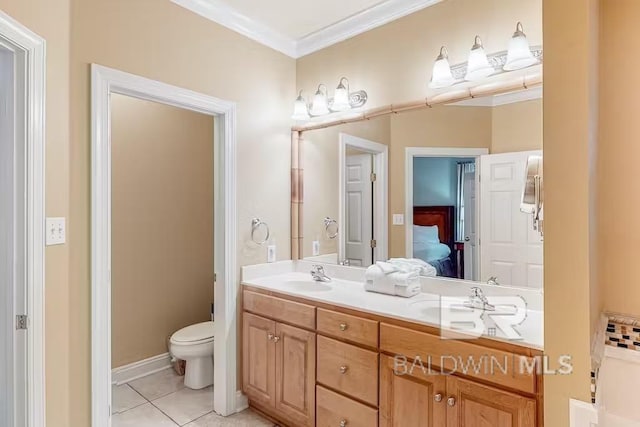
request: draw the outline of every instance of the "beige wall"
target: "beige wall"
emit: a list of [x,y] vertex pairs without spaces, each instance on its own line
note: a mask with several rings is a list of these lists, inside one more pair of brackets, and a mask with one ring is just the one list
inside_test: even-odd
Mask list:
[[210,319],[210,305],[213,301],[213,184],[214,174],[213,141],[214,117],[174,107],[115,94],[111,96],[112,196],[112,367],[118,367],[167,352],[167,338],[179,328]]
[[168,1],[146,0],[72,0],[71,112],[73,119],[71,127],[71,208],[68,239],[71,257],[69,290],[71,310],[69,328],[70,338],[69,365],[71,409],[69,422],[58,427],[87,427],[90,423],[90,175],[90,63],[96,63],[237,102],[238,208],[239,264],[244,265],[266,261],[266,249],[249,243],[251,218],[258,216],[268,222],[278,246],[278,258],[288,260],[290,253],[290,127],[291,100],[295,98],[295,61],[285,56],[211,22]]
[[543,141],[543,130],[542,99],[534,100],[503,105],[492,108],[492,134],[491,153],[495,154],[508,152],[538,150],[542,149]]
[[[46,203],[45,208],[46,216],[68,217],[69,213],[69,75],[70,35],[70,0],[0,0],[0,10],[46,39],[46,154]],[[69,426],[70,397],[69,392],[70,370],[69,347],[69,245],[60,245],[45,248],[45,316],[46,422],[49,427]]]
[[363,122],[349,124],[303,133],[302,152],[302,166],[304,170],[304,199],[302,220],[303,224],[303,250],[304,257],[312,256],[312,241],[318,239],[320,243],[321,254],[337,253],[337,247],[338,239],[330,239],[325,236],[324,218],[328,216],[338,221],[339,215],[339,173],[338,169],[339,161],[339,134],[344,133],[376,142],[382,144],[389,145],[390,139],[390,116],[384,116]]
[[636,76],[640,62],[634,53],[640,45],[640,35],[635,22],[640,14],[640,3],[633,0],[618,0],[601,2],[600,91],[600,139],[602,143],[597,167],[598,203],[598,236],[600,244],[599,279],[603,289],[602,302],[606,310],[640,316],[640,287],[633,278],[633,267],[637,261],[639,250],[634,243],[639,241],[634,219],[640,207],[640,181],[636,177],[637,169],[636,165],[640,155],[638,140],[640,129],[637,92],[640,86]]

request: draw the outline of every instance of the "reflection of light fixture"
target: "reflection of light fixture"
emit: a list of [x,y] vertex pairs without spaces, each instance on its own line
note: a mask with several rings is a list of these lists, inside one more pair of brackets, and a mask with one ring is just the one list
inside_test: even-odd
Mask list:
[[495,69],[490,65],[485,51],[483,47],[482,42],[479,36],[476,36],[474,44],[469,55],[467,67],[467,72],[465,76],[465,80],[470,81],[475,81],[487,77],[495,72]]
[[503,68],[505,71],[509,71],[522,69],[538,63],[539,61],[532,54],[529,43],[524,32],[521,22],[518,21],[515,32],[510,40],[506,62]]
[[324,84],[320,84],[314,96],[310,111],[311,116],[317,116],[324,115],[329,113],[328,102],[327,89]]
[[[349,83],[348,78],[342,77],[337,88],[336,89],[331,107],[331,110],[337,112],[346,111],[351,109],[350,100]],[[347,82],[345,87],[344,82]]]
[[450,86],[455,82],[448,59],[448,52],[446,47],[442,46],[439,54],[434,64],[431,81],[429,84],[429,88],[442,88]]
[[294,104],[294,112],[291,119],[298,120],[307,120],[310,118],[307,105],[305,100],[302,96],[302,89]]

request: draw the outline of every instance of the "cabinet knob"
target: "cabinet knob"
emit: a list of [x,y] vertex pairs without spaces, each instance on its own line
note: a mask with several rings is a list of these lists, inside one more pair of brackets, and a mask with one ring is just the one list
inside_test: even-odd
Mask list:
[[443,399],[443,395],[440,393],[434,395],[434,401],[438,403],[442,401]]
[[348,366],[342,366],[339,368],[341,373],[344,374],[349,370]]
[[268,340],[270,340],[270,341],[274,339],[274,334],[269,333],[267,336]]
[[348,324],[344,323],[341,323],[339,326],[341,331],[346,331],[348,328]]
[[280,341],[280,337],[276,336],[273,338],[273,340],[276,344],[277,343]]
[[343,419],[340,422],[340,427],[346,427],[348,423],[347,420]]
[[449,397],[447,401],[448,406],[453,407],[454,407],[456,403],[456,399],[453,397]]

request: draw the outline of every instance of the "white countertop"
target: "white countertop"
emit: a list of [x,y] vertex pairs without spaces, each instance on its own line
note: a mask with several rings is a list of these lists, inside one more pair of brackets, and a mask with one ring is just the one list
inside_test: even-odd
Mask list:
[[[440,314],[441,295],[433,293],[424,292],[411,298],[405,298],[374,293],[365,291],[363,282],[333,278],[329,283],[317,283],[312,281],[309,273],[293,272],[274,272],[276,274],[257,277],[253,274],[247,274],[242,283],[249,286],[321,303],[325,303],[345,308],[366,312],[372,314],[425,325],[441,329]],[[519,339],[509,339],[501,329],[494,326],[491,316],[501,315],[497,312],[485,312],[484,318],[487,324],[483,337],[538,350],[543,350],[543,312],[539,310],[527,309],[525,320],[514,328],[519,335]],[[495,335],[488,335],[488,331],[495,332]],[[455,293],[460,294],[459,287]],[[493,298],[489,296],[489,303]]]

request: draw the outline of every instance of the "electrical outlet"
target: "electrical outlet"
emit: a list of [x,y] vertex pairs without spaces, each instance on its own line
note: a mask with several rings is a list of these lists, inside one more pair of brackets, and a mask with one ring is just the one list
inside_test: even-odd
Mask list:
[[313,256],[319,256],[320,254],[320,242],[318,241],[313,241],[312,244],[312,252]]
[[64,217],[47,217],[46,220],[45,233],[46,231],[46,246],[64,244],[66,241],[66,226]]
[[393,214],[393,225],[404,225],[404,215],[402,214]]
[[267,261],[268,263],[272,263],[276,261],[276,246],[274,245],[269,245],[267,248]]

